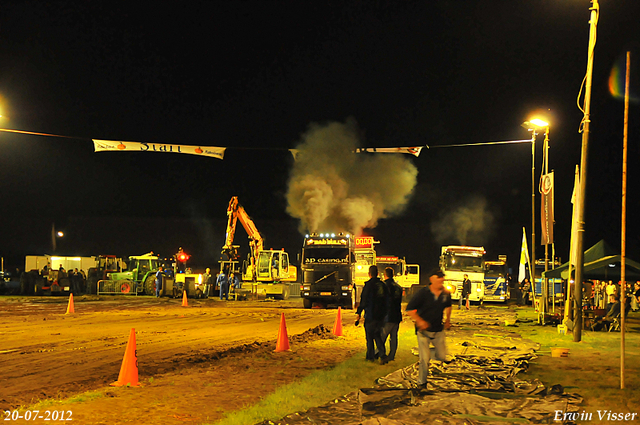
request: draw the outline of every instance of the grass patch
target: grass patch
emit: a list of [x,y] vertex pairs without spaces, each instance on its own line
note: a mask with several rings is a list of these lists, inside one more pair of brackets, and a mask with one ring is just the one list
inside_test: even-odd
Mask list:
[[398,349],[395,360],[386,365],[381,365],[376,362],[368,362],[363,359],[366,353],[362,352],[328,370],[318,371],[296,382],[279,387],[271,394],[252,406],[240,411],[230,413],[224,418],[215,425],[234,425],[253,424],[265,420],[275,421],[293,412],[301,411],[330,402],[335,399],[337,395],[344,395],[361,388],[373,386],[375,379],[418,361],[418,357],[411,354],[411,348],[417,345],[415,333],[412,329],[399,332],[399,340]]
[[[638,348],[640,344],[640,334],[635,329],[633,321],[637,322],[640,316],[630,314],[629,330],[625,333],[625,389],[621,389],[621,332],[595,332],[588,330],[582,330],[582,342],[573,342],[573,334],[559,335],[555,326],[540,326],[533,323],[518,323],[518,328],[513,329],[524,337],[541,344],[541,350],[537,353],[539,357],[531,363],[528,371],[519,376],[528,380],[537,378],[547,385],[561,384],[569,392],[577,393],[584,397],[584,409],[588,412],[599,410],[607,410],[615,412],[637,412],[640,405],[640,353]],[[565,358],[553,358],[550,350],[554,347],[569,348],[569,356]],[[532,319],[536,317],[532,309],[519,309],[518,318]]]
[[47,408],[69,404],[86,402],[106,397],[105,392],[109,389],[101,389],[103,390],[88,391],[66,399],[48,399],[39,401],[35,404],[19,408],[20,411],[31,410],[46,410]]

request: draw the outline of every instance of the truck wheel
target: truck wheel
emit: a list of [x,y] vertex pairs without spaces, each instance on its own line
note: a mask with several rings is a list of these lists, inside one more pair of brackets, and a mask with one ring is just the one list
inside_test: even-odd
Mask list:
[[303,300],[303,305],[305,309],[310,309],[312,306],[312,300],[305,298]]
[[146,277],[145,284],[144,283],[145,293],[147,295],[155,295],[156,290],[155,285],[155,276],[151,275],[150,275]]

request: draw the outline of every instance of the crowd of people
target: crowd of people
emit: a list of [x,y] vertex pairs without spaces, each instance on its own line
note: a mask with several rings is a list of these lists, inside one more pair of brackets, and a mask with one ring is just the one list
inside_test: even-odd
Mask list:
[[223,268],[215,277],[211,275],[211,269],[207,267],[203,276],[203,282],[205,285],[204,297],[208,298],[213,295],[214,291],[218,288],[219,292],[219,296],[220,300],[229,300],[229,293],[237,289],[241,289],[242,284],[237,273],[230,271],[226,268]]
[[[372,362],[378,360],[382,365],[394,360],[397,352],[398,344],[397,338],[399,326],[402,321],[402,288],[393,279],[394,271],[391,267],[384,270],[384,280],[379,279],[377,266],[370,266],[369,271],[369,279],[364,286],[356,313],[356,327],[360,322],[364,312],[364,327],[367,347],[365,359]],[[452,308],[451,295],[444,287],[444,274],[441,269],[436,269],[429,274],[429,286],[421,288],[410,300],[404,311],[414,322],[418,343],[419,359],[419,375],[415,386],[422,388],[426,386],[429,364],[433,355],[436,360],[444,361],[446,357],[445,331],[451,327],[451,312]],[[610,282],[590,282],[585,284],[587,299],[594,299],[593,303],[606,309],[606,314],[595,321],[593,330],[608,329],[615,324],[621,314],[620,285]],[[529,279],[524,279],[521,283],[514,285],[515,297],[519,305],[526,305],[533,302],[534,297]],[[632,285],[627,285],[626,311],[640,311],[640,281]],[[466,291],[463,283],[463,292],[459,306],[460,310],[466,303]],[[608,303],[601,302],[606,297]],[[387,352],[387,340],[390,346]]]

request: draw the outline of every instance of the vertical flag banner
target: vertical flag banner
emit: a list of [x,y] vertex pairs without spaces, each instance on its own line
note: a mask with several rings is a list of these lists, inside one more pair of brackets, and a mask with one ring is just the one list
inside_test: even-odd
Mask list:
[[523,235],[521,251],[519,269],[518,278],[518,282],[522,282],[526,277],[526,266],[529,262],[528,248],[527,243],[526,233],[523,227]]
[[578,202],[580,194],[580,184],[579,167],[580,166],[576,165],[575,172],[574,184],[574,188],[571,199],[571,203],[573,204],[572,215],[571,235],[570,252],[570,263],[574,268],[576,264],[577,250],[577,209],[579,202]]
[[216,158],[222,160],[224,156],[225,148],[221,147],[205,146],[178,145],[142,142],[116,141],[93,139],[94,147],[94,152],[109,151],[147,152],[183,153]]
[[542,232],[541,245],[548,245],[553,244],[554,240],[553,228],[554,220],[554,173],[553,172],[541,176],[540,188],[541,196],[541,222]]

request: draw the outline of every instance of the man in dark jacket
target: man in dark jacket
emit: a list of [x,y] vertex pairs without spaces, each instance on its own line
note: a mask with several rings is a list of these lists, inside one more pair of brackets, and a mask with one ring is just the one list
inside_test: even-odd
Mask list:
[[461,309],[463,304],[464,304],[467,310],[469,310],[468,301],[471,291],[471,282],[469,278],[468,279],[468,274],[464,274],[464,276],[462,284],[462,291],[461,296],[459,300],[459,309]]
[[387,312],[387,287],[378,277],[378,267],[374,265],[369,267],[369,275],[370,279],[365,283],[361,296],[360,304],[356,312],[357,316],[356,325],[360,322],[362,312],[364,309],[365,317],[364,324],[367,346],[366,360],[374,361],[376,357],[376,347],[382,364],[386,364],[388,361],[386,357],[384,343],[382,339],[382,330]]
[[[426,387],[431,353],[430,345],[434,346],[436,360],[445,360],[446,355],[445,330],[451,327],[450,319],[451,315],[451,295],[444,287],[444,274],[439,268],[431,272],[429,279],[431,286],[423,288],[414,295],[406,307],[406,313],[414,320],[418,342],[419,358],[419,368],[418,387]],[[443,325],[443,315],[445,320]]]
[[394,273],[394,269],[388,266],[385,270],[385,283],[388,292],[387,305],[387,315],[385,319],[382,336],[383,343],[385,346],[388,337],[390,342],[389,351],[387,358],[388,361],[394,361],[398,345],[398,332],[400,324],[402,321],[402,312],[401,308],[403,288],[393,279]]

